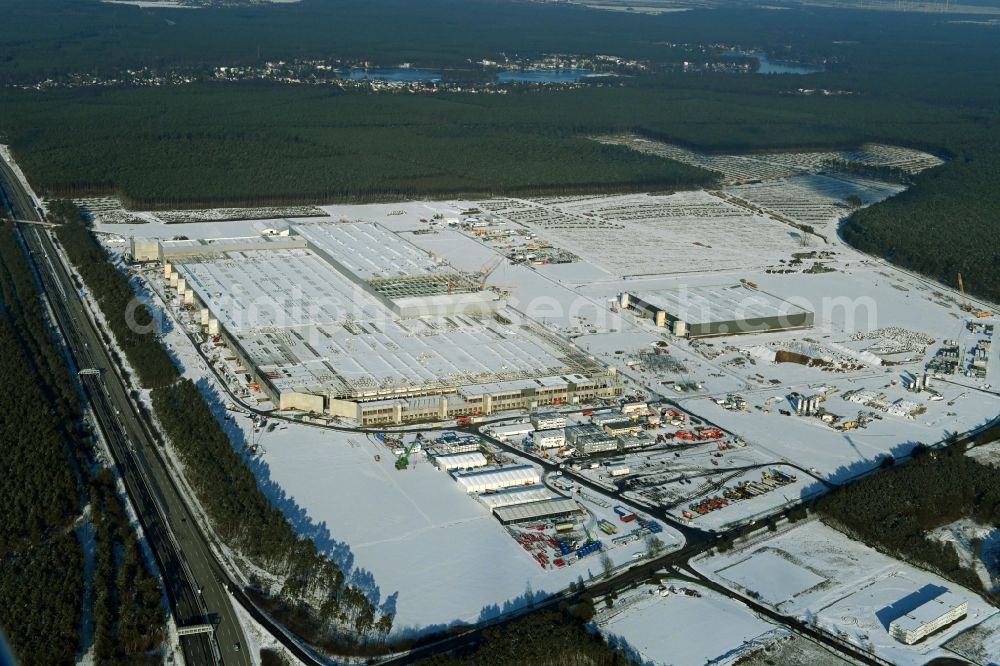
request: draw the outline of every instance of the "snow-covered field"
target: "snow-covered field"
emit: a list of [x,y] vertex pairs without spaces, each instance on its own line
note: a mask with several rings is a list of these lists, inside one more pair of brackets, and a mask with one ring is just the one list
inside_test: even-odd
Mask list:
[[[640,597],[624,610],[603,623],[597,618],[602,632],[610,642],[630,649],[644,663],[669,664],[676,666],[730,663],[761,646],[769,644],[787,635],[786,631],[761,619],[744,606],[705,588],[687,586],[699,593],[699,598],[675,593],[663,598],[654,587],[641,588],[635,593]],[[628,599],[618,599],[616,605],[629,604]]]
[[[760,595],[760,599],[777,608],[784,602],[818,585],[825,583],[827,579],[795,564],[782,559],[772,552],[761,552],[752,558],[741,561],[728,567],[715,570],[718,575],[744,589],[753,590]],[[760,577],[761,568],[779,567],[782,576]]]
[[971,449],[967,454],[982,463],[996,467],[1000,467],[1000,441]]
[[[944,656],[943,644],[996,613],[996,609],[971,592],[930,573],[885,556],[816,521],[811,522],[735,551],[695,558],[696,569],[743,595],[759,595],[759,600],[784,614],[800,618],[895,664],[923,664],[937,656]],[[941,594],[947,589],[966,598],[969,606],[967,616],[914,645],[908,646],[890,637],[888,631],[890,623],[921,604]]]
[[[291,423],[286,428],[263,434],[260,442],[265,453],[250,463],[262,486],[302,533],[310,535],[348,569],[352,567],[361,585],[376,593],[383,607],[396,611],[396,630],[401,633],[487,619],[563,589],[572,581],[604,573],[596,554],[562,570],[545,570],[513,539],[485,507],[464,492],[450,477],[419,456],[409,470],[397,471],[387,449],[362,435],[335,432]],[[615,565],[628,564],[633,555],[644,551],[645,545],[641,540],[628,547],[608,551]],[[680,541],[666,534],[663,541],[676,547]],[[246,432],[246,419],[237,419]]]

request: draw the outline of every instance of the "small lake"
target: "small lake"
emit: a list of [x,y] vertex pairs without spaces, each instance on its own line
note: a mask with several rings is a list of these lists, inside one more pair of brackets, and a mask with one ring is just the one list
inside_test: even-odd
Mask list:
[[819,73],[824,71],[823,66],[806,65],[795,63],[771,60],[763,52],[733,52],[725,54],[729,57],[738,57],[751,58],[757,61],[758,65],[756,72],[758,74],[798,74],[802,75],[807,74]]
[[441,72],[427,70],[407,68],[375,68],[371,69],[353,69],[345,71],[341,70],[337,72],[338,77],[350,80],[376,80],[392,82],[407,82],[411,83],[440,81],[442,77]]
[[586,79],[605,76],[610,76],[583,69],[560,69],[556,70],[541,70],[509,71],[497,72],[498,83],[549,83],[558,84],[579,82]]

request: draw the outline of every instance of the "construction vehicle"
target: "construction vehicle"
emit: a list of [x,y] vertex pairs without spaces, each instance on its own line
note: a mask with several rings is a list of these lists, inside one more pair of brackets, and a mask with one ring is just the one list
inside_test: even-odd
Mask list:
[[396,461],[395,466],[397,470],[404,470],[408,468],[410,456],[419,445],[419,441],[415,440],[404,452]]

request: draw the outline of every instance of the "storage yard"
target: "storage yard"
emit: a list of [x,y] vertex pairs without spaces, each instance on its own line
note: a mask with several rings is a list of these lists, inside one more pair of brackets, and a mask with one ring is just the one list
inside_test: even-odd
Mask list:
[[789,255],[800,247],[798,240],[790,236],[788,227],[706,192],[681,192],[667,196],[641,194],[610,197],[586,197],[539,200],[520,204],[525,208],[510,208],[509,200],[478,203],[501,217],[526,226],[558,247],[564,248],[602,270],[617,276],[654,275],[668,273],[687,273],[718,268],[767,267],[777,263],[777,259]]

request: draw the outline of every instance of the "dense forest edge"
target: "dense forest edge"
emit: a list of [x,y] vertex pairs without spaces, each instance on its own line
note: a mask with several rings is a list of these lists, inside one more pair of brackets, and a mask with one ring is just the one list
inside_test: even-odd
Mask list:
[[[153,75],[177,70],[211,73],[217,65],[261,66],[272,60],[320,59],[458,70],[515,50],[520,56],[609,53],[647,63],[651,73],[569,90],[515,87],[506,94],[353,93],[330,86],[204,83],[133,88],[112,85],[41,91],[0,88],[0,140],[9,144],[38,191],[54,197],[114,192],[137,208],[392,200],[410,198],[686,189],[703,185],[712,174],[615,146],[596,145],[585,137],[608,132],[635,132],[711,152],[840,149],[877,141],[926,150],[947,159],[945,166],[920,174],[906,193],[850,216],[842,236],[857,248],[955,287],[961,271],[972,294],[1000,302],[1000,245],[990,242],[1000,203],[1000,85],[992,65],[1000,58],[1000,40],[986,27],[937,15],[804,7],[779,12],[733,7],[649,16],[540,3],[432,0],[417,7],[403,0],[310,0],[288,5],[175,12],[166,24],[159,12],[76,0],[9,0],[7,17],[19,30],[0,33],[0,85],[17,86],[80,71],[112,81],[127,68],[144,67]],[[821,74],[765,76],[678,72],[677,63],[702,56],[706,44],[760,49],[778,59],[824,64]]]
[[[711,172],[589,140],[595,133],[634,132],[710,152],[843,149],[874,141],[926,150],[946,159],[946,165],[918,175],[904,194],[853,214],[843,227],[843,238],[861,250],[955,287],[960,271],[971,293],[1000,303],[1000,245],[991,241],[1000,205],[1000,85],[992,65],[1000,56],[1000,41],[985,27],[932,15],[802,7],[780,12],[728,7],[647,17],[538,3],[433,0],[417,9],[402,0],[353,3],[342,0],[178,13],[167,26],[155,12],[71,0],[10,0],[10,19],[21,29],[0,35],[0,84],[14,86],[81,70],[113,81],[126,67],[147,67],[152,75],[176,70],[210,72],[218,65],[263,66],[268,60],[322,58],[457,69],[516,50],[524,58],[548,53],[613,54],[649,64],[649,74],[623,77],[572,90],[514,87],[502,94],[440,93],[375,93],[301,84],[209,82],[149,87],[97,86],[43,90],[0,88],[2,136],[40,194],[59,197],[115,192],[132,208],[199,207],[595,192],[664,191],[700,187],[712,181]],[[824,63],[821,74],[767,76],[680,72],[674,66],[714,44],[759,48],[777,58]],[[96,35],[116,33],[113,46]]]
[[594,614],[594,602],[585,596],[579,603],[571,606],[564,602],[559,609],[538,611],[508,624],[489,628],[483,631],[479,640],[465,652],[448,656],[438,655],[416,662],[420,666],[543,666],[549,664],[591,666],[625,666],[634,662],[621,650],[611,648],[599,634],[589,630],[587,624]]
[[[0,328],[0,370],[6,377],[17,377],[23,385],[0,396],[0,463],[5,471],[0,480],[0,599],[0,621],[15,657],[26,666],[73,662],[85,651],[100,663],[157,659],[165,636],[166,611],[159,579],[145,557],[110,468],[99,460],[73,379],[51,332],[42,301],[14,225],[4,221],[0,226]],[[90,585],[86,586],[85,548],[93,561]],[[83,632],[84,616],[89,617],[90,631]]]
[[[964,518],[992,528],[1000,527],[1000,470],[981,463],[966,455],[962,446],[941,450],[918,449],[913,459],[905,464],[889,467],[834,491],[817,499],[812,508],[822,519],[843,532],[894,558],[899,558],[931,570],[952,581],[981,595],[993,604],[1000,603],[1000,595],[988,587],[976,572],[963,564],[952,543],[934,540],[927,535],[933,530]],[[1000,561],[982,562],[988,571],[1000,571]]]
[[391,629],[393,614],[380,612],[364,591],[351,582],[347,573],[318,550],[312,540],[300,537],[260,490],[254,476],[235,449],[198,388],[191,381],[182,378],[157,340],[155,324],[145,335],[134,333],[128,319],[148,326],[152,319],[147,307],[138,304],[129,279],[112,264],[106,251],[97,243],[76,206],[61,199],[49,205],[49,219],[59,224],[54,233],[99,305],[110,330],[144,387],[151,389],[153,412],[184,465],[186,476],[221,540],[246,560],[256,582],[258,601],[306,640],[337,654],[379,651]]

